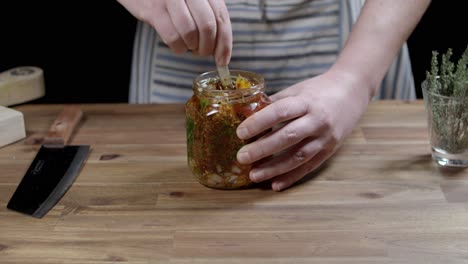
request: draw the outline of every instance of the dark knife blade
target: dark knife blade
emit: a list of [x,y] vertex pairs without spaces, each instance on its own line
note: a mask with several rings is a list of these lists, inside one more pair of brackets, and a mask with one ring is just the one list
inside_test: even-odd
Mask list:
[[16,211],[38,218],[42,218],[49,210],[53,208],[56,204],[71,186],[80,170],[89,153],[89,146],[84,145],[82,146],[66,146],[63,148],[50,148],[42,146],[30,166],[15,192],[9,202],[6,208]]
[[51,209],[52,209],[68,190],[78,175],[89,153],[90,145],[65,145],[82,116],[82,112],[78,107],[72,106],[67,106],[57,118],[49,130],[48,136],[44,140],[43,144],[28,169],[7,205],[7,208],[22,213],[38,218],[42,218]]

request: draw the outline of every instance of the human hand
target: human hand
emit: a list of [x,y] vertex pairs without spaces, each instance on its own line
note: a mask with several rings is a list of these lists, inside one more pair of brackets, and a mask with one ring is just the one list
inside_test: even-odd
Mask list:
[[318,167],[332,155],[352,130],[367,107],[370,99],[369,90],[352,77],[341,74],[327,72],[319,76],[304,81],[271,96],[273,103],[254,114],[240,124],[237,130],[238,137],[242,139],[251,138],[268,129],[279,127],[263,137],[241,148],[237,155],[238,161],[243,164],[255,164],[249,176],[254,183],[272,179],[272,190],[279,191],[290,186]]
[[190,50],[197,55],[203,56],[214,55],[217,65],[226,65],[229,63],[232,51],[232,29],[229,15],[224,0],[192,0],[188,1],[180,0],[118,0],[132,15],[139,19],[148,23],[155,28],[161,38],[171,49],[175,53],[180,54]]

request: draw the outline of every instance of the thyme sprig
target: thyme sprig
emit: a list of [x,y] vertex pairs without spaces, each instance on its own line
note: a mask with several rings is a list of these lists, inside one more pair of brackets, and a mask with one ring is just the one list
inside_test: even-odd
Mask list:
[[453,53],[450,47],[445,54],[442,54],[440,65],[439,64],[438,55],[439,55],[437,51],[432,51],[431,67],[430,71],[426,71],[427,91],[444,96],[453,96],[458,98],[467,96],[468,85],[466,85],[468,82],[468,45],[456,65],[450,60]]
[[468,44],[466,48],[456,65],[452,62],[451,58],[453,54],[452,49],[448,49],[445,54],[442,54],[440,63],[439,63],[437,50],[432,52],[431,66],[430,71],[426,71],[426,80],[423,86],[428,91],[424,93],[429,116],[429,124],[432,129],[431,134],[431,140],[436,147],[452,153],[459,153],[468,150]]

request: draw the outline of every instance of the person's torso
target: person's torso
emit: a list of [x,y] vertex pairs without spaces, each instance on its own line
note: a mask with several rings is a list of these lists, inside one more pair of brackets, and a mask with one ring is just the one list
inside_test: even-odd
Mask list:
[[[264,75],[267,89],[267,93],[271,94],[298,82],[322,73],[328,69],[336,59],[340,44],[340,20],[340,0],[227,0],[226,4],[229,11],[233,32],[233,50],[229,68],[252,71]],[[176,55],[158,38],[157,45],[151,57],[151,102],[178,101],[183,101],[189,98],[192,94],[191,90],[193,78],[201,73],[216,69],[213,57],[196,57],[189,53],[181,55]]]

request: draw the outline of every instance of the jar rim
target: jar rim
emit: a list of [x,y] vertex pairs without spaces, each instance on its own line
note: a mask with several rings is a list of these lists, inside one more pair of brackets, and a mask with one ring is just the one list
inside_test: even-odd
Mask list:
[[265,91],[264,78],[261,74],[254,72],[250,71],[233,69],[234,70],[230,70],[231,78],[235,79],[239,75],[247,79],[253,83],[251,87],[249,88],[230,90],[220,90],[206,89],[202,85],[202,81],[209,79],[215,78],[219,78],[217,71],[208,71],[201,74],[196,77],[193,81],[193,90],[195,94],[200,95],[217,98],[220,97],[228,98],[231,97],[243,97],[255,94],[259,92]]

